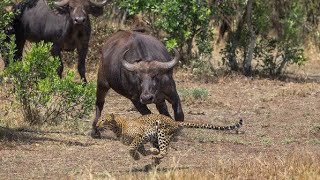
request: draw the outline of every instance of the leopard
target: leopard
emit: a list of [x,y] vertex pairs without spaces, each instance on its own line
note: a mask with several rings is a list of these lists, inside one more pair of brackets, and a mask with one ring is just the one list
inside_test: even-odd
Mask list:
[[[221,131],[230,130],[236,130],[243,126],[243,121],[241,118],[236,124],[229,126],[217,126],[210,124],[204,124],[189,122],[181,122],[173,120],[171,117],[165,115],[159,114],[152,114],[143,115],[139,117],[134,119],[130,119],[119,116],[112,113],[107,113],[99,119],[96,125],[97,129],[101,131],[108,129],[112,131],[121,142],[125,145],[129,146],[129,153],[131,157],[135,160],[140,160],[140,153],[142,156],[153,155],[152,159],[155,161],[149,165],[153,167],[160,164],[161,160],[167,155],[167,151],[170,143],[173,137],[178,134],[182,129],[187,128],[197,128],[202,129],[223,130]],[[148,141],[154,146],[146,150],[144,146]]]

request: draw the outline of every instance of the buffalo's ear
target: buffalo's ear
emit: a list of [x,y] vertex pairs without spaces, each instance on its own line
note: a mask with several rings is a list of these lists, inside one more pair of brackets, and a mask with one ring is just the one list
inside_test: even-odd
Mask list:
[[62,14],[68,14],[69,12],[69,6],[67,5],[63,6],[57,7],[53,7],[55,11],[56,11]]
[[91,6],[90,9],[90,14],[91,14],[96,17],[101,16],[103,13],[103,7]]

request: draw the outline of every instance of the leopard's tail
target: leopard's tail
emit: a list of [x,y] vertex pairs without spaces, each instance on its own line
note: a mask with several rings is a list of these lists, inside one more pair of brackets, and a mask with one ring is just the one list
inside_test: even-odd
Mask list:
[[239,122],[233,125],[229,126],[217,126],[210,124],[191,123],[185,122],[181,122],[180,125],[181,127],[186,128],[194,128],[205,129],[222,130],[232,130],[237,129],[241,127],[242,127],[243,123],[243,120],[241,119],[240,118]]

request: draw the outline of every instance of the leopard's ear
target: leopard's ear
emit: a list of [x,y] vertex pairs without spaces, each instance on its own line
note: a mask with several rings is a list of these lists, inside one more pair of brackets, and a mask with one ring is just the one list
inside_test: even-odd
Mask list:
[[100,118],[96,124],[96,127],[99,128],[103,128],[104,126],[105,120],[107,119],[104,119],[100,117]]

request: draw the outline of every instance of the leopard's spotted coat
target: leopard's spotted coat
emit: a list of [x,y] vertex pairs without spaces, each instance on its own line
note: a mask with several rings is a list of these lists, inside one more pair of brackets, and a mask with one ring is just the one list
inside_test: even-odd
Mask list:
[[[185,128],[199,128],[203,129],[224,130],[230,130],[237,129],[241,127],[243,123],[242,118],[237,124],[230,126],[216,126],[209,124],[202,124],[183,122],[179,122],[175,121],[169,117],[161,114],[150,114],[141,116],[135,119],[126,119],[119,116],[115,116],[112,114],[106,114],[103,119],[101,117],[97,123],[97,128],[100,129],[106,128],[110,129],[120,138],[123,143],[130,146],[129,149],[130,154],[135,160],[139,160],[139,156],[138,152],[144,156],[154,154],[155,164],[159,164],[161,159],[167,154],[167,150],[172,137],[182,129]],[[144,147],[144,143],[151,142],[154,147],[147,150]]]

